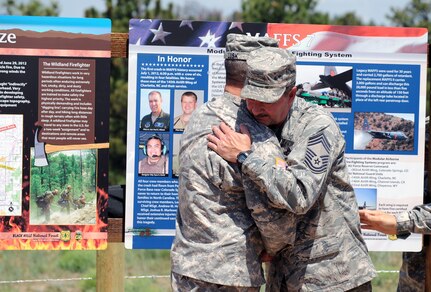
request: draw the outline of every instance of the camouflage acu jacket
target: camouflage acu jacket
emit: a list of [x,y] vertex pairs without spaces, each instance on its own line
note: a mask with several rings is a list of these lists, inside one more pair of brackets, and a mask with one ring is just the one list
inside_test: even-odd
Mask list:
[[397,222],[397,232],[400,233],[408,232],[412,233],[431,234],[431,203],[425,204],[416,206],[411,210],[400,214],[396,216]]
[[[245,198],[241,174],[237,165],[228,163],[207,147],[207,135],[213,132],[211,127],[223,121],[238,131],[240,123],[247,125],[253,132],[254,147],[260,143],[278,143],[272,132],[267,128],[256,123],[245,109],[239,109],[239,98],[225,92],[223,96],[205,104],[195,111],[181,139],[179,155],[180,162],[179,181],[179,205],[176,226],[176,234],[171,253],[171,266],[173,272],[207,282],[232,286],[261,286],[264,281],[259,255],[264,248],[257,226],[264,231],[268,230],[268,238],[272,238],[274,224],[280,217],[287,218],[286,212],[278,209],[273,213],[268,212],[268,199],[254,186],[249,187],[250,200]],[[286,243],[282,242],[286,236],[294,239],[294,235],[289,234],[274,242],[267,239],[274,251],[280,250]],[[256,227],[254,219],[258,222]]]
[[[270,266],[267,287],[267,291],[343,291],[354,288],[371,280],[376,274],[361,234],[357,203],[353,189],[350,184],[344,157],[345,141],[332,116],[318,107],[297,99],[292,107],[289,118],[281,130],[280,142],[283,152],[270,143],[260,145],[263,149],[251,153],[242,165],[243,174],[249,178],[265,192],[273,206],[285,210],[296,215],[296,238],[293,246],[288,246],[276,255]],[[279,233],[288,232],[284,221],[279,226]]]

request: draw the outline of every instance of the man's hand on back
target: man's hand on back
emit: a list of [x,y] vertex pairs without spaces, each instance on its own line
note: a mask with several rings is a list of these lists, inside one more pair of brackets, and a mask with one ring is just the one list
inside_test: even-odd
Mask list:
[[236,163],[237,156],[240,152],[250,150],[251,148],[251,136],[246,126],[244,125],[240,125],[240,133],[236,132],[223,122],[218,126],[212,126],[213,134],[208,134],[208,147],[213,150],[218,154],[224,159],[229,162]]

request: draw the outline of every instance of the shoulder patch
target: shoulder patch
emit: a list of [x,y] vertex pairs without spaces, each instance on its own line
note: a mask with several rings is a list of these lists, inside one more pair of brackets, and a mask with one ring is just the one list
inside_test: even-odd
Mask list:
[[305,158],[305,163],[310,170],[314,173],[319,174],[325,172],[328,166],[329,158],[329,154],[331,146],[329,142],[323,132],[319,132],[314,136],[311,137],[308,142],[307,147]]

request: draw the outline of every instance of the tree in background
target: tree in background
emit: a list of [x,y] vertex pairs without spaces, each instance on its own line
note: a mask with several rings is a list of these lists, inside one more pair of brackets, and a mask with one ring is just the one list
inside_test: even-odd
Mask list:
[[105,2],[106,6],[106,10],[102,12],[97,11],[94,7],[87,9],[84,13],[85,17],[101,17],[110,18],[112,21],[112,32],[128,32],[129,24],[129,20],[133,18],[147,18],[170,19],[174,19],[173,8],[173,4],[169,3],[167,8],[162,8],[162,4],[161,0],[106,0]]
[[[335,16],[331,18],[328,13],[319,12],[316,9],[319,0],[308,0],[304,1],[298,0],[242,0],[242,13],[239,17],[248,22],[262,22],[285,23],[318,24],[352,25],[364,25],[366,24],[356,15],[354,11],[344,13],[344,14]],[[238,19],[238,13],[233,14],[234,19]],[[373,21],[366,25],[375,25]]]
[[242,0],[242,17],[244,21],[251,22],[259,21],[260,22],[287,23],[297,23],[320,24],[324,23],[328,24],[330,21],[328,14],[315,11],[318,0],[308,0],[304,1],[300,0],[276,0],[272,1],[264,0]]
[[[422,0],[412,0],[403,8],[398,9],[396,8],[390,8],[391,13],[385,17],[390,20],[392,24],[396,26],[407,27],[423,27],[428,29],[428,41],[430,41],[431,21],[431,5],[430,1]],[[427,92],[430,92],[430,87],[431,69],[428,68],[427,73]],[[426,111],[427,115],[430,115],[430,104],[428,101],[426,104]]]
[[176,6],[174,10],[175,11],[176,19],[184,19],[193,20],[200,21],[198,20],[204,21],[202,20],[209,21],[220,21],[223,17],[223,11],[218,9],[212,9],[210,10],[204,6],[200,3],[192,0],[193,1],[186,1],[182,6]]
[[51,0],[49,5],[44,5],[41,1],[37,0],[30,0],[28,4],[19,3],[15,3],[18,1],[11,0],[7,0],[2,5],[5,9],[8,15],[16,15],[39,16],[58,16],[60,11],[59,9],[59,5],[57,0]]
[[390,20],[392,24],[396,26],[407,27],[423,27],[431,29],[431,24],[430,20],[431,14],[431,5],[430,1],[416,0],[412,0],[403,8],[390,8],[391,13],[385,17]]
[[[364,25],[363,21],[353,12],[348,12],[343,15],[339,16],[335,16],[331,21],[331,24],[340,25]],[[369,23],[368,25],[374,25],[373,23]]]

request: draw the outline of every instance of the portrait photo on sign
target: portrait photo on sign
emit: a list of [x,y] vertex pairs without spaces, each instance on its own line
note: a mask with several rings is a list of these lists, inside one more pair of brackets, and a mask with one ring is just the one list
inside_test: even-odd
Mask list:
[[351,112],[352,100],[352,67],[327,65],[323,66],[309,65],[297,65],[297,72],[296,81],[297,91],[296,95],[308,102],[319,105],[331,112]]
[[203,103],[204,91],[202,90],[174,90],[174,112],[173,127],[174,131],[183,131],[187,125],[190,118],[196,108]]
[[31,152],[30,204],[30,225],[44,224],[49,225],[83,225],[96,224],[97,212],[97,198],[96,187],[97,175],[96,171],[97,165],[97,158],[96,150],[92,149],[86,150],[74,150],[62,151],[46,154],[46,161],[45,166],[35,166],[35,157],[41,158],[32,147]]
[[137,169],[138,175],[143,176],[167,176],[169,173],[169,134],[165,133],[154,133],[140,132],[138,149],[139,149],[137,157],[138,157],[138,164]]
[[413,151],[415,135],[414,130],[414,114],[408,113],[394,113],[372,112],[355,112],[354,117],[354,150],[375,150],[398,151]]
[[170,127],[170,90],[162,89],[164,90],[156,89],[140,89],[140,106],[139,129],[142,131],[169,131]]

